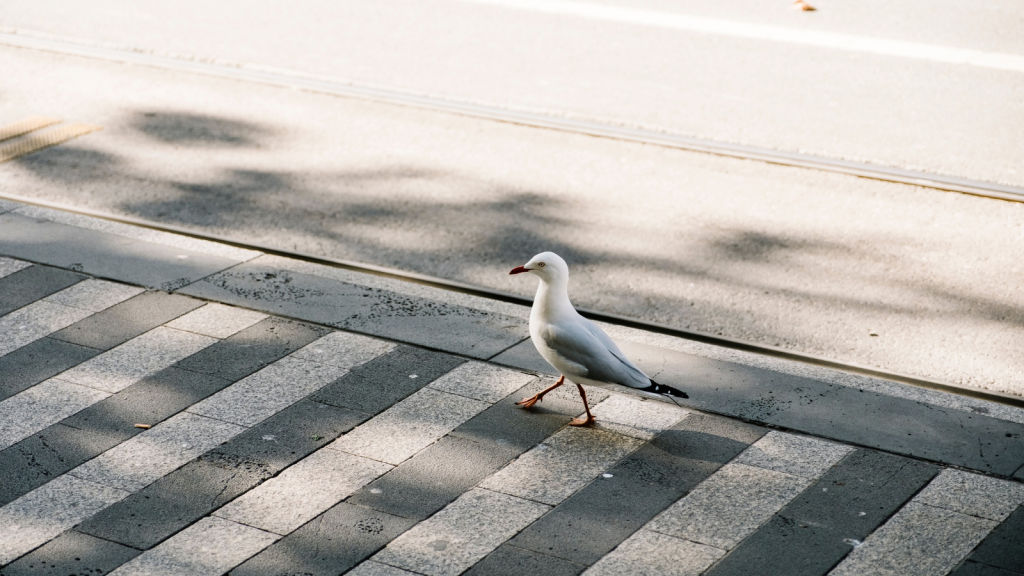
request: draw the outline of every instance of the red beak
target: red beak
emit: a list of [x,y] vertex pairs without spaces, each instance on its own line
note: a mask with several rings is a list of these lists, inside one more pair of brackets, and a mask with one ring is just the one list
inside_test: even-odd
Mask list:
[[519,266],[511,270],[509,274],[512,275],[528,272],[531,271],[523,266]]

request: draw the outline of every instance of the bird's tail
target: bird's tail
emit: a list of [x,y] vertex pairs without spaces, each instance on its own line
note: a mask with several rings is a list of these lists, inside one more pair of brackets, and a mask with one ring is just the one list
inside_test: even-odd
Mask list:
[[685,392],[669,386],[657,383],[651,380],[651,384],[647,387],[640,390],[672,397],[683,398],[690,398]]

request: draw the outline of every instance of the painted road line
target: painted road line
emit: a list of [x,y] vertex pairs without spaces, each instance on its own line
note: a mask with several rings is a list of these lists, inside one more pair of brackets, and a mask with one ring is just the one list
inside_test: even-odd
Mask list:
[[939,45],[834,32],[829,32],[687,15],[679,13],[645,10],[607,5],[559,0],[465,0],[470,2],[541,13],[574,16],[603,21],[741,38],[753,40],[791,44],[953,64],[957,64],[1024,73],[1024,56],[1020,55],[951,47]]
[[102,127],[85,124],[76,123],[57,126],[42,131],[32,133],[4,144],[0,144],[0,163],[37,151],[60,144],[77,137],[102,129]]
[[33,116],[28,118],[0,126],[0,142],[26,134],[33,131],[59,123],[60,119],[44,116]]

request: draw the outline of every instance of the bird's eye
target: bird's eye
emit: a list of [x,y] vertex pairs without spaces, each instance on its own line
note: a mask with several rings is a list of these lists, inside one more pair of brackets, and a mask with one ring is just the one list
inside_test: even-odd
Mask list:
[[545,263],[543,262],[539,262],[538,265],[540,267],[544,267],[545,265]]

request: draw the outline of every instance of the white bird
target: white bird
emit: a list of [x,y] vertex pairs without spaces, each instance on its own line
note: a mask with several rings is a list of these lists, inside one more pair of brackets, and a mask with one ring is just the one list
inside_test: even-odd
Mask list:
[[540,281],[531,312],[530,321],[531,340],[542,357],[562,375],[555,384],[532,397],[521,400],[516,404],[526,409],[541,401],[544,395],[563,384],[567,376],[576,385],[586,408],[586,417],[575,418],[570,424],[577,426],[591,425],[595,420],[589,409],[582,383],[605,387],[621,386],[650,394],[682,398],[688,397],[684,392],[668,386],[656,383],[626,357],[608,335],[598,326],[578,313],[568,298],[568,266],[562,258],[551,252],[544,252],[533,257],[529,262],[510,271],[510,275],[530,272],[539,277]]

